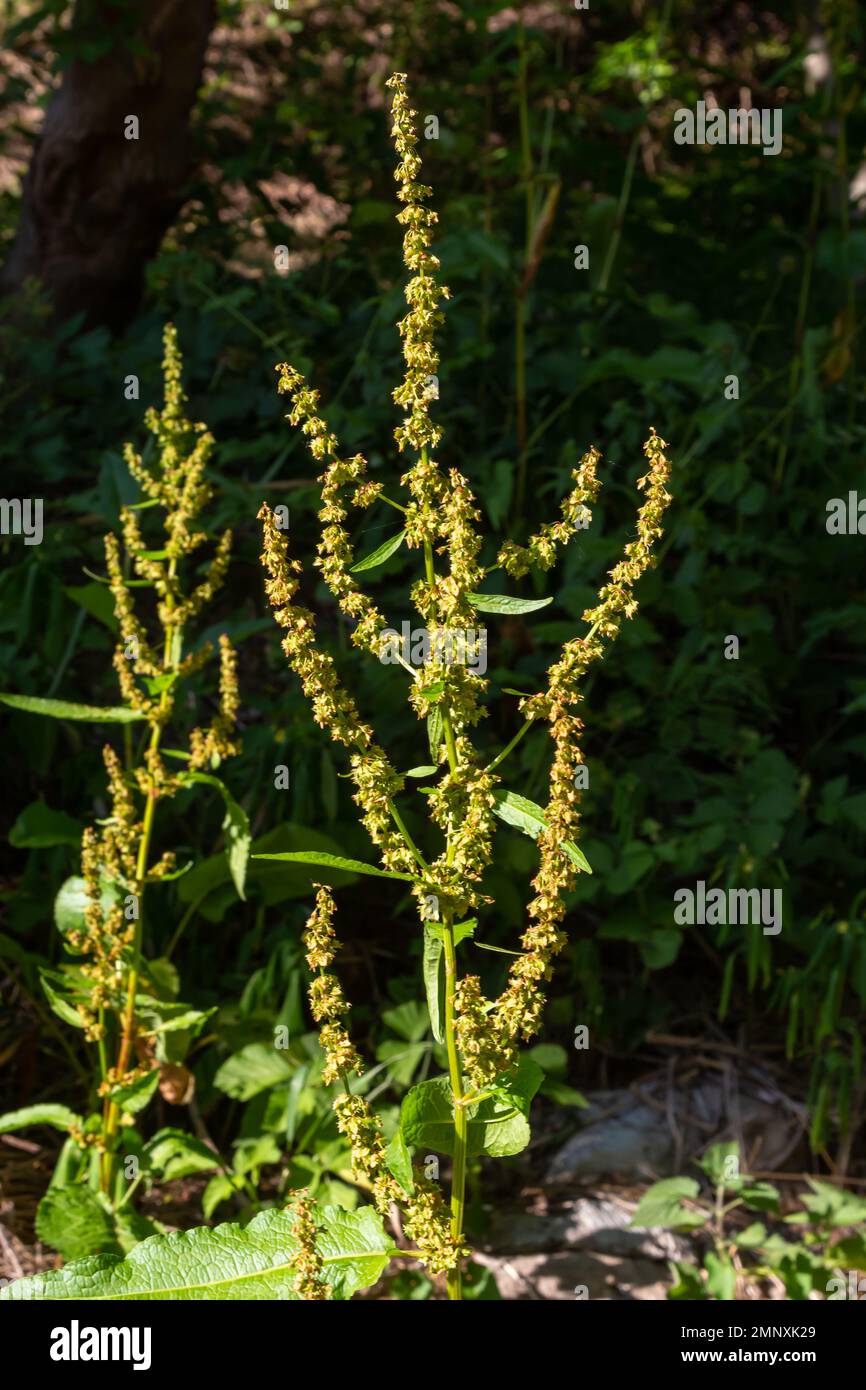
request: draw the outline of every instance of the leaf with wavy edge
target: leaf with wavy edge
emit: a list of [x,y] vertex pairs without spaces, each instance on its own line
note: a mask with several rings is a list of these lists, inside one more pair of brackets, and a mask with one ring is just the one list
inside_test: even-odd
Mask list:
[[[292,1233],[295,1219],[291,1211],[260,1212],[246,1227],[231,1223],[153,1236],[139,1243],[126,1258],[101,1254],[15,1282],[0,1291],[0,1301],[44,1300],[143,1301],[182,1300],[296,1300],[291,1259],[298,1245]],[[369,1206],[353,1213],[333,1206],[322,1208],[317,1244],[334,1299],[347,1299],[378,1279],[396,1249],[385,1233],[380,1216]]]

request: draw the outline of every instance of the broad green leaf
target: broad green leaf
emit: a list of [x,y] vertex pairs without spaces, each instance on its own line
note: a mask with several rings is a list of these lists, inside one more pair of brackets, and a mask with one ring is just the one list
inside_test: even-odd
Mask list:
[[193,771],[181,774],[179,779],[184,783],[191,782],[213,786],[218,790],[225,804],[226,812],[222,825],[226,838],[225,854],[231,876],[239,898],[245,900],[245,882],[252,838],[248,816],[220,779],[212,775]]
[[60,1188],[51,1188],[39,1202],[35,1225],[38,1238],[58,1251],[67,1260],[76,1260],[103,1252],[120,1253],[111,1216],[91,1189],[80,1185]]
[[401,547],[406,535],[406,531],[402,530],[392,537],[351,567],[350,572],[355,573],[372,569],[382,564]]
[[113,1101],[124,1111],[129,1114],[136,1114],[145,1108],[154,1094],[158,1085],[161,1071],[157,1068],[128,1084],[113,1088],[110,1094]]
[[764,1212],[780,1212],[780,1195],[778,1189],[766,1181],[752,1181],[742,1188],[738,1195],[746,1207]]
[[64,1105],[55,1103],[44,1103],[29,1106],[0,1116],[0,1134],[7,1133],[30,1126],[47,1125],[62,1131],[67,1131],[72,1127],[81,1128],[84,1122],[82,1117]]
[[[246,1227],[230,1223],[151,1237],[134,1248],[126,1258],[102,1255],[12,1283],[0,1292],[0,1301],[43,1300],[226,1300],[233,1301],[296,1300],[292,1257],[298,1247],[293,1234],[294,1217],[290,1211],[262,1211]],[[324,1208],[317,1245],[323,1258],[324,1274],[336,1298],[345,1299],[377,1281],[395,1250],[374,1210],[368,1206],[353,1214],[337,1208]]]
[[41,799],[23,809],[9,832],[9,844],[18,849],[45,848],[61,845],[80,845],[82,833],[82,824],[64,812],[53,810]]
[[355,873],[361,873],[378,877],[414,881],[414,875],[399,872],[382,870],[366,863],[345,857],[312,850],[274,854],[255,854],[253,859],[319,865]]
[[698,1160],[698,1165],[707,1175],[714,1185],[724,1182],[726,1190],[737,1191],[742,1183],[743,1175],[739,1171],[739,1144],[736,1139],[718,1143],[708,1148]]
[[392,1175],[406,1193],[411,1195],[414,1191],[414,1181],[411,1156],[400,1128],[398,1128],[385,1151],[385,1162]]
[[544,608],[553,602],[553,598],[549,597],[541,599],[523,599],[511,596],[494,594],[470,593],[467,598],[479,612],[498,614],[512,615],[529,613]]
[[696,1180],[686,1177],[675,1177],[653,1184],[644,1194],[629,1224],[633,1228],[673,1227],[677,1229],[692,1229],[704,1225],[709,1218],[710,1213],[706,1211],[689,1211],[682,1204],[685,1199],[694,1200],[699,1196],[700,1186]]
[[99,707],[52,699],[8,693],[0,693],[0,701],[15,709],[51,717],[90,722],[132,722],[141,720],[144,716],[139,711],[123,707]]
[[734,1299],[736,1286],[736,1271],[729,1258],[722,1259],[714,1251],[708,1251],[704,1258],[704,1266],[707,1272],[707,1289],[714,1298],[721,1301],[730,1301]]
[[427,923],[424,933],[423,960],[423,975],[431,1029],[434,1039],[439,1043],[444,1042],[445,992],[444,946],[442,936],[433,934]]
[[287,1082],[291,1075],[291,1067],[284,1054],[273,1046],[262,1043],[251,1043],[227,1059],[217,1071],[213,1084],[221,1091],[236,1100],[245,1101],[278,1084]]
[[415,778],[426,777],[436,774],[439,770],[437,765],[430,764],[414,767],[408,770],[405,775]]
[[671,1272],[677,1276],[675,1282],[668,1290],[668,1298],[675,1301],[705,1301],[708,1297],[706,1286],[700,1270],[692,1264],[682,1262],[670,1261]]
[[738,1247],[747,1248],[752,1248],[760,1246],[766,1238],[767,1233],[766,1228],[761,1222],[751,1223],[751,1224],[734,1237],[734,1242]]
[[370,1205],[355,1211],[348,1211],[336,1206],[322,1209],[322,1225],[315,1243],[324,1263],[324,1276],[331,1285],[336,1299],[350,1299],[357,1290],[373,1285],[387,1266],[393,1254],[399,1253],[384,1230],[382,1220]]
[[[536,839],[547,823],[543,808],[527,798],[513,792],[498,789],[493,793],[497,801],[493,811],[500,819]],[[592,870],[585,856],[576,844],[570,841],[563,841],[560,846],[564,853],[583,871],[591,874]]]
[[145,1153],[153,1169],[167,1181],[219,1168],[220,1162],[215,1152],[201,1141],[179,1129],[167,1128],[158,1132],[145,1146]]
[[[529,1142],[530,1132],[528,1117],[531,1101],[543,1078],[542,1070],[524,1055],[515,1074],[497,1088],[497,1093],[467,1107],[467,1151],[469,1155],[484,1154],[493,1157],[505,1157],[521,1152]],[[443,1076],[415,1085],[404,1099],[401,1108],[401,1130],[407,1144],[423,1150],[430,1149],[442,1154],[452,1154],[454,1146],[453,1103],[449,1077]]]

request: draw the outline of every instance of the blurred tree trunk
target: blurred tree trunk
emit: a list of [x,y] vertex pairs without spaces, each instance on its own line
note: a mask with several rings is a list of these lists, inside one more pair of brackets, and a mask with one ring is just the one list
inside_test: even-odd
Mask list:
[[[205,46],[215,19],[215,0],[77,0],[71,37],[74,44],[77,25],[101,55],[91,62],[74,56],[49,104],[25,182],[18,230],[7,261],[0,274],[0,292],[7,295],[19,290],[30,276],[41,282],[59,319],[84,310],[88,323],[121,327],[133,313],[141,293],[144,268],[179,209],[183,183],[189,168],[189,117],[202,75]],[[135,128],[129,117],[138,118],[138,139],[128,137]]]

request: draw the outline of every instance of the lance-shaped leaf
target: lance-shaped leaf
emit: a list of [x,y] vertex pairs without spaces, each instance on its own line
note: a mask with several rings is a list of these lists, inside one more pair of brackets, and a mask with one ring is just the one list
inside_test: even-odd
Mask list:
[[466,596],[477,611],[496,614],[511,615],[525,614],[544,608],[553,602],[553,597],[538,599],[523,599],[518,597],[498,594],[471,593]]
[[12,708],[50,717],[90,722],[131,722],[140,720],[145,717],[141,712],[125,707],[99,707],[59,700],[8,693],[0,693],[0,701]]
[[47,1125],[66,1132],[73,1126],[80,1128],[85,1124],[83,1118],[64,1105],[55,1103],[45,1103],[29,1106],[0,1116],[0,1134],[7,1133],[32,1126]]
[[[292,1211],[260,1212],[246,1227],[231,1223],[153,1236],[139,1243],[125,1259],[102,1254],[10,1284],[0,1292],[1,1301],[44,1300],[232,1300],[296,1300],[292,1259],[297,1250]],[[335,1298],[346,1299],[377,1280],[396,1250],[372,1206],[353,1213],[333,1206],[322,1209],[317,1245],[323,1261],[323,1274]]]
[[[546,828],[547,822],[543,808],[531,800],[513,792],[498,789],[493,793],[497,801],[493,811],[503,821],[533,838],[537,838],[542,829]],[[591,874],[592,870],[585,856],[578,846],[571,841],[562,841],[560,847],[567,856],[583,871]]]
[[406,535],[406,530],[401,530],[398,534],[392,537],[351,567],[350,572],[355,573],[375,568],[383,563],[400,548]]
[[376,867],[357,860],[318,851],[301,851],[254,855],[253,858],[259,860],[270,860],[317,865],[357,873],[386,878],[413,881],[415,876],[407,873],[380,869]]

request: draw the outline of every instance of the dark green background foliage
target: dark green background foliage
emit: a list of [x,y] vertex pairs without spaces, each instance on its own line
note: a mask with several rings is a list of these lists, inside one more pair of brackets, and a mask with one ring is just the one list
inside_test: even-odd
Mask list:
[[[327,417],[347,451],[364,451],[375,478],[398,475],[391,390],[400,378],[401,260],[382,76],[396,67],[409,71],[415,107],[439,117],[439,138],[420,143],[441,224],[436,250],[452,295],[441,340],[439,459],[466,471],[490,526],[489,556],[509,527],[518,540],[555,512],[577,458],[591,442],[602,448],[604,489],[592,523],[554,573],[519,590],[555,601],[536,616],[489,619],[490,665],[509,687],[534,690],[555,645],[571,635],[630,531],[642,443],[651,424],[671,445],[674,496],[658,566],[639,586],[640,611],[586,691],[584,849],[595,873],[582,878],[569,915],[570,944],[554,981],[545,1037],[569,1048],[568,1082],[585,1087],[628,1072],[648,1028],[699,1034],[714,1015],[728,1035],[784,1047],[811,1102],[816,1145],[846,1126],[861,1064],[856,1020],[866,1002],[862,859],[866,831],[863,537],[826,534],[826,501],[862,484],[865,431],[860,328],[866,225],[846,193],[866,137],[860,16],[852,5],[827,7],[833,80],[808,93],[803,74],[813,6],[679,4],[660,33],[660,6],[532,7],[521,39],[511,13],[491,4],[371,3],[348,6],[223,4],[193,124],[199,162],[176,221],[151,265],[140,311],[121,337],[82,324],[1,328],[4,494],[45,496],[45,544],[2,539],[0,689],[115,704],[111,625],[100,540],[135,491],[120,457],[124,439],[142,442],[142,410],[157,398],[162,323],[177,323],[192,408],[218,438],[213,529],[232,525],[238,540],[218,623],[239,643],[244,752],[223,774],[268,848],[297,848],[317,832],[346,854],[368,859],[338,759],[288,673],[263,601],[256,511],[262,499],[290,505],[293,552],[305,560],[304,593],[363,710],[374,714],[399,768],[427,761],[422,729],[407,710],[398,668],[361,662],[310,563],[316,540],[314,465],[275,395],[273,363],[286,359],[314,375]],[[257,870],[245,905],[225,882],[184,880],[155,890],[148,954],[164,954],[188,906],[198,903],[172,957],[196,1006],[218,1008],[194,1054],[199,1106],[224,1140],[260,1135],[269,1090],[239,1113],[212,1079],[233,1053],[271,1038],[274,1020],[305,1030],[298,933],[311,899],[303,876]],[[7,711],[2,717],[7,828],[0,953],[35,1001],[34,966],[61,953],[51,925],[55,887],[77,868],[77,829],[102,809],[101,731]],[[420,946],[406,947],[411,912],[388,885],[365,879],[340,897],[346,980],[361,1041],[376,1050],[393,1099],[430,1064],[425,1030],[410,1013],[422,996]],[[784,153],[675,146],[672,112],[712,91],[725,108],[746,88],[754,106],[784,108]],[[526,256],[526,189],[520,127],[520,82],[525,81],[536,215],[555,180],[562,188],[526,305],[527,500],[516,513],[515,304]],[[695,882],[784,889],[784,930],[675,926],[672,893]],[[505,826],[481,940],[514,947],[536,853],[530,841]],[[220,850],[221,806],[184,817],[184,795],[160,819],[159,844],[200,859]],[[537,730],[509,760],[506,786],[542,800],[550,742]],[[402,620],[395,598],[418,565],[404,548],[378,572],[385,611]],[[48,1090],[61,1045],[42,1031],[30,1083],[36,1096]],[[365,554],[398,528],[379,507],[360,522],[355,540]],[[485,721],[492,748],[517,730],[516,701],[505,698]],[[61,814],[45,848],[27,822],[39,797]],[[22,23],[11,42],[32,63],[51,35]],[[508,958],[476,950],[472,964],[495,989]],[[11,239],[17,211],[15,187],[2,198],[2,236]],[[590,1052],[570,1048],[575,1023],[590,1024]],[[281,1111],[273,1126],[291,1138],[301,1120]],[[291,273],[274,272],[273,248],[287,245]],[[124,400],[126,374],[140,375],[141,401]],[[273,768],[290,767],[291,790],[274,791]],[[589,246],[590,270],[574,269],[577,245]],[[723,397],[727,375],[739,376],[739,401]],[[727,635],[739,636],[739,661],[724,659]],[[408,828],[423,836],[422,798]],[[303,1117],[333,1137],[326,1114]]]

